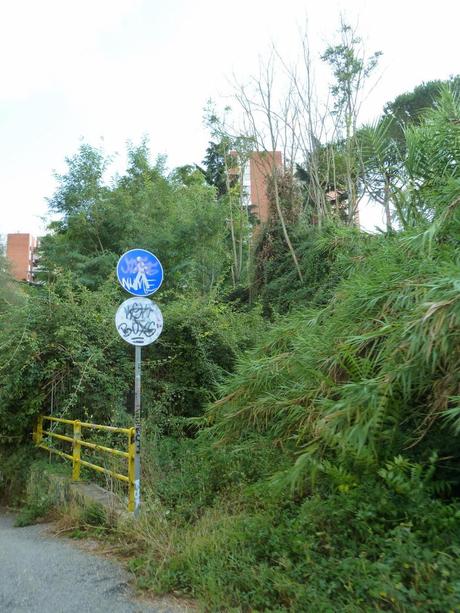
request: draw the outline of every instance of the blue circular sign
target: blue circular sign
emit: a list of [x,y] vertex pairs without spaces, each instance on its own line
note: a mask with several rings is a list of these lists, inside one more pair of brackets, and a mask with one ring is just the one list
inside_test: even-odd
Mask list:
[[123,254],[120,258],[117,265],[117,276],[120,283],[123,288],[130,293],[136,296],[147,296],[157,291],[161,285],[163,280],[163,269],[161,264],[157,257],[152,253],[143,249],[133,249]]

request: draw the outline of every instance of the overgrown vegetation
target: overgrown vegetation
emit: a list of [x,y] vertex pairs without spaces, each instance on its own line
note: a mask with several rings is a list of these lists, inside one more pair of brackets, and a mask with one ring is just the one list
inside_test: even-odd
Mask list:
[[[275,322],[258,346],[240,359],[236,371],[221,388],[220,400],[208,408],[201,435],[193,441],[162,442],[157,452],[158,472],[152,477],[154,496],[137,537],[143,553],[132,562],[142,584],[158,590],[181,589],[218,608],[245,610],[423,610],[456,610],[459,600],[457,567],[459,552],[460,520],[458,468],[459,323],[460,317],[458,250],[459,223],[458,208],[453,208],[449,222],[438,235],[431,225],[423,232],[369,238],[348,276],[337,284],[328,305],[304,307]],[[149,541],[143,530],[155,524],[156,540]]]
[[[242,205],[245,195],[234,169],[264,132],[252,114],[252,134],[230,137],[223,122],[212,121],[214,142],[209,146],[205,170],[187,165],[168,174],[162,159],[151,165],[146,144],[130,148],[128,172],[107,185],[103,180],[106,162],[101,153],[86,145],[72,158],[49,205],[61,215],[43,241],[44,285],[16,287],[0,260],[0,284],[7,289],[0,307],[0,419],[0,486],[11,500],[18,497],[18,484],[27,482],[30,432],[37,414],[47,412],[106,423],[129,424],[132,401],[132,354],[113,329],[113,314],[122,297],[112,271],[119,253],[138,244],[155,252],[165,265],[166,281],[160,300],[166,324],[160,340],[145,352],[143,402],[144,428],[143,509],[138,521],[107,522],[94,508],[73,519],[79,534],[90,524],[112,541],[114,549],[127,556],[141,586],[159,592],[183,592],[201,601],[207,610],[264,611],[457,611],[460,603],[460,472],[460,104],[456,91],[458,81],[426,85],[386,106],[385,116],[373,126],[358,126],[357,107],[348,107],[342,93],[371,69],[359,52],[359,39],[342,24],[343,46],[329,46],[328,61],[338,69],[347,57],[355,70],[347,84],[343,73],[330,121],[341,111],[341,136],[321,142],[299,125],[291,143],[310,142],[311,148],[267,176],[271,218],[259,227]],[[370,236],[356,226],[356,207],[365,196],[385,207],[386,230]],[[27,489],[23,522],[47,512],[53,501],[34,487],[40,481],[32,476]],[[268,152],[283,131],[281,118],[264,106],[263,119],[272,139],[261,150]],[[248,104],[248,92],[242,91],[238,100]],[[272,91],[273,81],[258,83]],[[431,109],[419,109],[428,99]]]

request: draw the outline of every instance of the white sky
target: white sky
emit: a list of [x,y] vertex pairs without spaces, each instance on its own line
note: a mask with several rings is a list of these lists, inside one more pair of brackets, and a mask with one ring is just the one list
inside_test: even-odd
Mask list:
[[376,119],[384,103],[424,81],[460,73],[458,38],[460,3],[456,0],[419,1],[391,0],[226,0],[0,0],[0,201],[1,205],[0,234],[17,231],[43,233],[41,218],[46,212],[45,197],[51,195],[55,187],[52,170],[65,171],[64,157],[75,153],[81,141],[103,146],[108,153],[119,153],[119,165],[123,166],[126,140],[138,142],[144,133],[149,136],[153,155],[167,154],[170,167],[202,161],[209,137],[202,123],[203,108],[210,97],[219,105],[228,104],[229,79],[234,72],[242,80],[256,70],[259,56],[264,56],[273,41],[286,57],[298,50],[298,32],[308,17],[316,57],[334,38],[341,10],[352,25],[356,24],[369,52],[380,50],[384,53],[379,70],[382,77],[363,107],[363,120]]

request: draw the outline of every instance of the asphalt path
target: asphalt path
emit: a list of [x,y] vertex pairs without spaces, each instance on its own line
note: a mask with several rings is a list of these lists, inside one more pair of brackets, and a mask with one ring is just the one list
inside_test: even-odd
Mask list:
[[154,613],[176,613],[186,609],[148,603],[137,600],[129,586],[129,576],[118,563],[79,549],[70,540],[53,537],[46,530],[46,526],[38,525],[19,528],[14,527],[14,515],[0,512],[0,613]]

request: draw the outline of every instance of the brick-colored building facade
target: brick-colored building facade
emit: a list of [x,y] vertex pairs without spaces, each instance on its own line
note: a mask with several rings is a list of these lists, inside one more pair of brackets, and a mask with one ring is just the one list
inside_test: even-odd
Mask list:
[[[243,168],[236,166],[229,169],[229,174],[236,179],[241,181],[244,194],[243,199],[246,206],[250,207],[255,216],[263,223],[268,222],[270,215],[270,207],[267,189],[267,182],[273,174],[273,168],[281,169],[283,165],[281,151],[268,152],[251,152]],[[229,152],[235,159],[238,155],[236,151]]]
[[273,168],[280,169],[282,166],[282,158],[280,150],[272,152],[254,152],[250,154],[249,163],[250,182],[249,189],[250,201],[254,212],[262,223],[266,223],[270,216],[270,211],[269,200],[267,192],[267,180],[273,175]]
[[34,269],[37,263],[36,254],[38,244],[38,240],[30,234],[23,233],[7,234],[7,243],[6,256],[10,263],[12,275],[18,280],[30,282],[34,282]]

